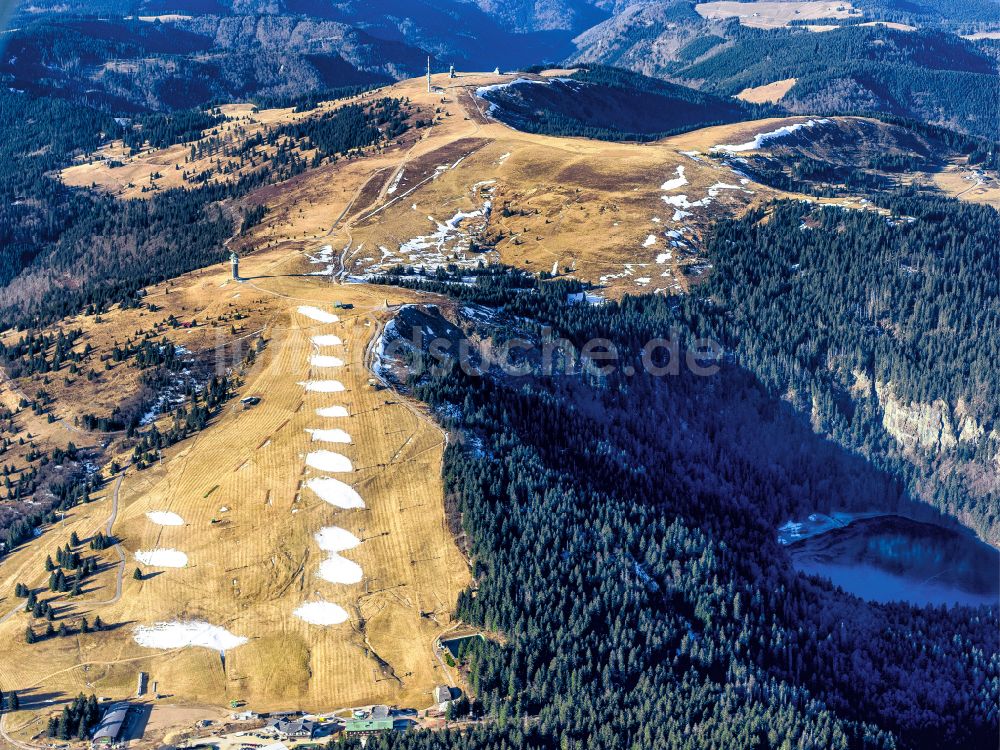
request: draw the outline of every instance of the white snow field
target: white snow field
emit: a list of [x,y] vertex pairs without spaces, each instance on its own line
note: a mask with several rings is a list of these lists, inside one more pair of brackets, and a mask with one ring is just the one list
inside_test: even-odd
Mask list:
[[335,428],[333,429],[307,429],[306,432],[311,433],[313,442],[326,442],[348,444],[352,442],[350,435],[342,429]]
[[326,559],[319,564],[318,576],[329,583],[350,585],[359,583],[363,578],[363,572],[361,566],[335,553],[330,553]]
[[321,549],[328,553],[328,557],[320,565],[318,573],[319,577],[330,583],[353,584],[360,582],[364,576],[360,565],[339,555],[338,553],[358,546],[361,542],[357,537],[348,531],[339,527],[324,527],[314,538]]
[[334,314],[312,306],[299,306],[298,312],[307,317],[322,323],[334,323],[339,322],[339,317]]
[[347,484],[331,477],[324,477],[320,478],[312,478],[306,482],[306,486],[311,490],[322,500],[336,507],[343,509],[356,509],[365,508],[366,504],[357,491]]
[[175,549],[165,548],[159,548],[151,550],[140,550],[135,553],[135,558],[143,564],[156,567],[181,568],[186,566],[188,561],[187,555],[183,552]]
[[811,119],[806,122],[784,126],[773,131],[759,134],[751,141],[743,144],[733,145],[721,145],[713,146],[711,151],[715,152],[736,153],[757,150],[763,147],[767,142],[785,137],[805,128],[810,128],[829,123],[829,119],[821,119],[815,120]]
[[180,526],[184,524],[182,517],[175,513],[166,511],[152,511],[145,514],[152,523],[164,526]]
[[665,181],[661,186],[661,190],[668,191],[677,189],[689,183],[685,176],[685,166],[678,166],[676,172],[679,177]]
[[316,335],[312,337],[312,343],[318,346],[341,346],[343,343],[339,336],[332,334],[323,334],[321,335]]
[[230,650],[246,643],[248,638],[234,635],[224,628],[199,620],[186,621],[160,622],[150,626],[138,626],[134,632],[134,640],[141,646],[158,649],[174,649],[189,646],[198,646],[219,651]]
[[315,601],[303,604],[296,609],[293,614],[303,620],[311,624],[325,626],[339,624],[345,622],[348,618],[347,612],[340,606],[329,602],[321,601]]
[[395,176],[390,186],[386,192],[389,194],[394,194],[397,190],[402,179],[404,175],[405,169],[400,169]]
[[314,539],[322,550],[335,553],[355,548],[361,544],[361,540],[353,534],[345,529],[334,526],[329,526],[322,529],[314,535]]
[[338,357],[326,355],[312,355],[310,358],[310,365],[321,368],[332,368],[344,366],[344,361]]
[[322,471],[345,473],[353,472],[353,466],[350,460],[346,457],[340,454],[330,451],[320,450],[308,454],[306,458],[306,464],[315,469]]
[[341,392],[345,390],[344,386],[340,381],[334,380],[320,380],[316,381],[298,382],[303,386],[307,392],[328,393]]
[[349,415],[347,408],[339,405],[324,407],[316,409],[316,415],[323,417],[348,417]]

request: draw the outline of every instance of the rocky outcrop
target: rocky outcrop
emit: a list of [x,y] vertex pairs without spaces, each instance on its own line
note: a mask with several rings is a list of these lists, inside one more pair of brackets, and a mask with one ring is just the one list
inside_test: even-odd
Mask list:
[[[964,401],[960,401],[953,407],[940,398],[928,403],[916,402],[906,402],[896,396],[891,384],[875,382],[875,391],[882,410],[882,424],[886,431],[907,451],[919,450],[936,453],[948,452],[962,445],[976,445],[987,433],[987,427],[979,423]],[[991,436],[996,437],[997,433],[993,429]]]

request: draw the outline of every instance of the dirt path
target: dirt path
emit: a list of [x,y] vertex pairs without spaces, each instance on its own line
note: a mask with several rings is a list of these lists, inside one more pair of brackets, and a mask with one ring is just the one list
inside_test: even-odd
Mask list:
[[[119,558],[118,569],[116,573],[115,594],[108,600],[101,602],[96,602],[89,605],[95,607],[108,606],[116,603],[121,599],[124,573],[126,565],[126,557],[121,544],[117,542],[114,546]],[[111,511],[104,525],[104,534],[112,537],[112,531],[118,515],[120,490],[127,468],[119,474],[112,493],[112,504]],[[4,623],[24,608],[20,602],[0,617],[0,623]]]
[[[119,558],[118,569],[116,573],[115,594],[108,601],[96,603],[92,606],[107,606],[117,603],[121,598],[123,587],[123,581],[126,564],[126,556],[119,541],[114,546]],[[121,487],[128,467],[125,467],[118,476],[112,496],[112,508],[105,526],[105,536],[113,537],[113,527],[117,519],[118,513]]]

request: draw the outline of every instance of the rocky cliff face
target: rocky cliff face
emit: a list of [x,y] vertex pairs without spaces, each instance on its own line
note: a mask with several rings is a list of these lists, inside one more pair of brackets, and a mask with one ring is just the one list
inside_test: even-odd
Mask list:
[[1000,438],[1000,433],[994,428],[979,423],[965,402],[960,401],[953,407],[940,398],[929,403],[906,402],[897,397],[891,385],[886,383],[876,382],[874,387],[882,412],[882,425],[907,453],[916,450],[938,454],[949,452],[962,445],[973,447],[988,434],[995,439]]
[[[915,496],[975,531],[982,539],[995,546],[1000,546],[1000,525],[995,511],[1000,497],[1000,428],[995,424],[983,420],[968,403],[961,400],[952,405],[942,398],[927,402],[912,401],[899,396],[892,383],[879,381],[860,371],[854,371],[849,396],[857,403],[866,402],[877,407],[877,415],[886,434],[896,443],[900,455],[919,470],[918,477],[912,489]],[[818,410],[814,404],[813,427],[821,433],[826,428],[817,419]]]

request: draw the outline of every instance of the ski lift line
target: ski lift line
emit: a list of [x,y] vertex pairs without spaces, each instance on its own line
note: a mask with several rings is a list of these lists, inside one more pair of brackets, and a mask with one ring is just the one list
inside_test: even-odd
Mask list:
[[[369,213],[357,219],[358,223],[362,222],[383,211],[398,201],[410,195],[428,182],[434,180],[438,175],[433,173],[422,180],[407,191],[395,197],[383,205]],[[489,143],[483,143],[470,151],[460,158],[448,171],[450,171],[462,161],[473,155],[484,148]]]

